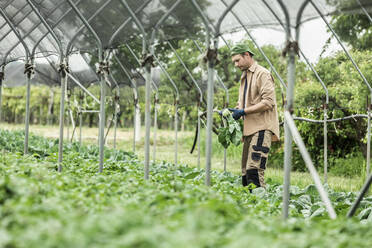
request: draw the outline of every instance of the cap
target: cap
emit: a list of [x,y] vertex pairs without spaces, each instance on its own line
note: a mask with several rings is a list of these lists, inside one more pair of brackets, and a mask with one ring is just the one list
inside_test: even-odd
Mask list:
[[237,54],[241,54],[245,52],[249,52],[251,55],[255,55],[254,54],[251,50],[247,44],[243,43],[240,43],[236,44],[236,45],[232,47],[230,54],[232,56]]

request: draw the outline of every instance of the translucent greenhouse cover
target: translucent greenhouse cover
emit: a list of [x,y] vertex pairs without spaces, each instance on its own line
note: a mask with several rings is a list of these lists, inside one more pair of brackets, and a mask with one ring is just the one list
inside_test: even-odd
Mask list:
[[[0,6],[16,29],[24,42],[24,46],[4,18],[0,18],[0,66],[25,57],[25,44],[31,56],[34,51],[35,57],[43,57],[61,53],[57,43],[31,6],[29,2],[33,4],[47,23],[53,30],[60,43],[64,54],[70,54],[76,51],[95,53],[100,43],[102,49],[114,49],[132,39],[142,37],[140,30],[134,21],[125,5],[126,2],[143,26],[146,33],[146,40],[149,41],[151,34],[159,21],[169,9],[174,8],[169,16],[157,29],[157,40],[164,40],[194,38],[205,35],[202,17],[196,9],[191,0],[97,0],[71,0],[83,17],[90,25],[99,38],[98,42],[69,3],[69,0],[0,0]],[[278,0],[239,0],[223,21],[218,35],[239,30],[244,26],[250,29],[261,27],[274,27],[280,25],[277,18],[284,23],[285,16]],[[362,5],[368,12],[372,12],[372,0],[311,0],[324,15],[336,14],[341,12],[360,13]],[[224,11],[234,0],[195,0],[211,24],[210,29],[214,35],[216,24]],[[297,0],[282,0],[288,12],[291,28],[295,27],[297,14],[303,1]],[[318,13],[310,3],[306,5],[300,23],[319,17]],[[58,81],[57,75],[52,76],[53,72],[48,72],[52,82]],[[131,85],[127,80],[122,79],[124,85]],[[86,72],[87,78],[93,76]],[[39,70],[44,71],[42,64]],[[180,2],[177,6],[173,6],[176,2]],[[89,82],[89,78],[81,81]],[[39,73],[40,78],[44,77]]]

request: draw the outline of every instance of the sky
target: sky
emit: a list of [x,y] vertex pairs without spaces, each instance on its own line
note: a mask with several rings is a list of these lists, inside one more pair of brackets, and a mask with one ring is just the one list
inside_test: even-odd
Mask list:
[[[321,53],[322,49],[329,37],[331,37],[331,33],[327,31],[327,25],[319,18],[314,20],[307,22],[303,24],[300,33],[300,38],[299,43],[300,47],[305,55],[311,63],[316,63]],[[285,33],[277,30],[269,29],[264,29],[256,29],[250,30],[252,35],[260,46],[268,44],[271,44],[281,49],[285,48],[284,47],[285,41]],[[337,42],[335,38],[332,38],[331,43],[327,49],[323,56],[331,55],[334,52],[342,49],[340,45]],[[223,35],[226,39],[231,40],[235,43],[244,38],[245,32],[238,32],[236,33]]]

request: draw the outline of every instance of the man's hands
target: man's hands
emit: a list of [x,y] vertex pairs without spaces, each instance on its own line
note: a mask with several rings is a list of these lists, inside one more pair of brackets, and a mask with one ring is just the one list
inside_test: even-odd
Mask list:
[[241,117],[245,115],[244,109],[235,109],[229,108],[229,111],[233,112],[232,113],[233,118],[236,120],[240,119]]

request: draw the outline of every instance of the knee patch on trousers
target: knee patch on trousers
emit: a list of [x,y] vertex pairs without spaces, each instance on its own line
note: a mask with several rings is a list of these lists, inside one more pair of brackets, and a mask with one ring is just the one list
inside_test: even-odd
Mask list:
[[258,170],[259,169],[248,169],[246,175],[247,179],[247,183],[248,185],[252,183],[253,184],[257,187],[261,187],[259,179]]

